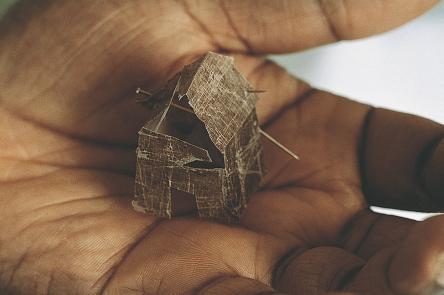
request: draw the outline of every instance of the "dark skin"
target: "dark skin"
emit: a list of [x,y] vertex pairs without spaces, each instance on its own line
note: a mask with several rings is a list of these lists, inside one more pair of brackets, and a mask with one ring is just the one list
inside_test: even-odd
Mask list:
[[[435,212],[442,210],[444,203],[444,127],[425,119],[378,109],[311,88],[262,56],[268,53],[291,52],[344,39],[360,38],[395,28],[429,9],[436,1],[159,1],[68,1],[26,1],[11,11],[0,26],[0,289],[2,294],[269,294],[276,292],[295,294],[438,294],[444,279],[438,275],[443,269],[444,217],[437,217],[421,222],[372,213],[368,205]],[[295,161],[267,141],[263,142],[268,174],[262,189],[252,197],[239,226],[218,224],[187,217],[166,220],[134,212],[130,206],[133,189],[137,131],[146,119],[146,111],[134,102],[134,90],[140,85],[154,90],[183,66],[209,50],[234,55],[236,64],[255,88],[266,90],[258,104],[257,111],[262,126],[282,143],[299,154],[302,160]]]

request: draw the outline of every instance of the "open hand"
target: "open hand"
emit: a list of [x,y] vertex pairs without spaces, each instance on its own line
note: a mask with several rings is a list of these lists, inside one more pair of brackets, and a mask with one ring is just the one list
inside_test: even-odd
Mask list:
[[[400,218],[372,213],[368,207],[373,204],[411,210],[438,211],[444,208],[444,126],[420,118],[375,108],[311,88],[265,58],[264,54],[290,52],[340,40],[364,37],[393,28],[421,14],[436,2],[431,0],[335,1],[233,0],[209,1],[130,0],[89,1],[85,0],[47,1],[22,1],[0,24],[0,294],[272,294],[277,291],[292,294],[317,294],[328,292],[339,294],[436,294],[444,287],[444,217],[437,217],[420,223]],[[259,89],[267,89],[256,107],[260,120],[267,131],[301,156],[302,161],[295,161],[264,140],[265,157],[268,173],[265,185],[251,200],[239,226],[222,225],[191,218],[162,219],[134,212],[130,205],[133,193],[137,132],[147,118],[144,109],[136,104],[133,95],[137,86],[156,89],[183,66],[209,50],[234,55],[237,65],[251,83]]]

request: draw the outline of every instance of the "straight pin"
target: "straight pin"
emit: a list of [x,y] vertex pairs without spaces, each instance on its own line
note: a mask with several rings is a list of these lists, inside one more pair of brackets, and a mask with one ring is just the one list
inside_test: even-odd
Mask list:
[[196,114],[193,111],[182,106],[172,102],[171,101],[170,105],[178,109],[188,112],[192,114]]
[[[174,107],[193,114],[195,113],[189,109],[186,108],[173,102],[171,102],[170,105]],[[142,89],[140,87],[136,89],[136,94],[142,94],[148,96],[152,96],[152,94],[151,93],[147,91]],[[144,100],[138,100],[141,101],[146,101]],[[149,99],[149,98],[150,97],[146,98]]]
[[148,92],[141,89],[142,88],[137,88],[136,90],[136,94],[142,94],[148,97],[141,99],[136,99],[136,102],[139,103],[145,102],[149,100],[152,95],[152,94]]
[[[286,147],[283,145],[273,137],[267,133],[259,127],[259,132],[271,142],[295,159],[300,160],[299,156],[298,156]],[[193,111],[184,107],[171,102],[170,105],[174,107],[190,113],[195,114]],[[140,88],[137,88],[136,93],[137,94],[142,94],[147,96],[151,96],[152,94],[151,93]]]
[[144,90],[139,87],[139,88],[136,89],[136,94],[143,94],[147,96],[151,96],[153,95],[149,92]]
[[247,92],[250,93],[264,93],[267,91],[265,90],[260,90],[252,89],[248,89]]
[[260,128],[259,127],[259,132],[265,137],[282,150],[297,160],[300,160],[299,156],[298,156],[274,138],[270,135],[264,131]]

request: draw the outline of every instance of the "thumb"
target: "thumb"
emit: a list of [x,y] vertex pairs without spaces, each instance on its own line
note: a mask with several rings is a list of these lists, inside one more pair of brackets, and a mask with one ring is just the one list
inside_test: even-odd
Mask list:
[[388,275],[389,283],[396,292],[403,294],[444,294],[438,292],[444,292],[444,216],[440,216],[431,218],[423,222],[419,223],[413,228],[408,236],[393,257],[388,269]]

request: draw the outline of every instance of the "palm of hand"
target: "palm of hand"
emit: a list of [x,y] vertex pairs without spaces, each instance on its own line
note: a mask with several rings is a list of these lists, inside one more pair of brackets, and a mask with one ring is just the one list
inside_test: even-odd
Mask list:
[[[375,116],[382,120],[392,115],[324,92],[313,90],[263,58],[240,53],[236,54],[236,63],[254,85],[267,91],[258,106],[259,117],[270,133],[302,156],[302,161],[296,162],[268,143],[264,144],[268,175],[264,188],[253,197],[238,227],[215,224],[187,218],[163,220],[133,212],[129,205],[133,190],[134,150],[137,130],[146,118],[143,110],[129,96],[139,84],[155,88],[183,65],[208,50],[217,50],[221,41],[227,51],[238,52],[255,46],[240,37],[231,12],[224,8],[226,21],[232,25],[217,33],[206,27],[206,21],[194,15],[193,5],[178,5],[164,13],[161,3],[133,4],[105,7],[93,18],[82,12],[79,24],[44,31],[37,19],[50,16],[50,22],[58,23],[67,11],[76,14],[76,7],[67,4],[62,13],[53,15],[50,7],[32,21],[37,25],[25,32],[17,48],[33,41],[35,52],[13,59],[5,53],[0,61],[11,74],[0,83],[11,83],[2,98],[1,113],[5,128],[0,133],[2,145],[1,176],[0,285],[9,292],[36,293],[64,293],[115,292],[153,294],[193,293],[200,291],[204,294],[255,293],[271,291],[270,284],[282,291],[298,294],[314,294],[318,292],[349,290],[372,294],[421,291],[429,286],[435,271],[430,266],[435,257],[421,257],[424,245],[419,242],[408,248],[405,242],[429,233],[432,225],[441,222],[439,218],[420,225],[408,220],[371,214],[362,187],[367,178],[366,156],[371,157],[372,130],[378,126]],[[406,256],[417,269],[411,272],[402,268]],[[430,138],[443,131],[440,126],[431,125]],[[158,23],[169,23],[172,29],[167,31]],[[2,45],[15,36],[5,34]],[[46,51],[50,41],[54,43],[49,55]],[[160,11],[159,16],[149,18],[153,11]],[[55,37],[62,32],[70,38]],[[437,240],[431,249],[439,249]],[[30,83],[21,84],[26,77]]]

